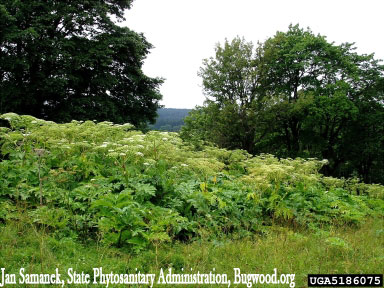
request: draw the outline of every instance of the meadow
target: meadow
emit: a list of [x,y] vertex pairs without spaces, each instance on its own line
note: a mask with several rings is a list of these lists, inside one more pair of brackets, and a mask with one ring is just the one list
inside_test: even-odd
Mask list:
[[320,159],[280,159],[268,154],[253,156],[242,150],[220,149],[203,141],[183,142],[177,133],[152,131],[144,134],[130,124],[115,124],[111,122],[81,121],[59,124],[30,116],[7,113],[0,116],[3,124],[0,130],[1,159],[0,164],[0,266],[16,273],[21,266],[31,273],[53,273],[56,267],[64,271],[71,267],[79,271],[91,273],[93,267],[102,267],[106,271],[125,273],[139,268],[144,274],[171,267],[178,272],[191,268],[209,273],[214,268],[221,273],[232,275],[235,266],[248,273],[273,273],[274,267],[281,273],[296,273],[296,287],[305,287],[307,273],[384,273],[384,186],[363,183],[357,179],[341,179],[323,176],[319,171],[328,161]]

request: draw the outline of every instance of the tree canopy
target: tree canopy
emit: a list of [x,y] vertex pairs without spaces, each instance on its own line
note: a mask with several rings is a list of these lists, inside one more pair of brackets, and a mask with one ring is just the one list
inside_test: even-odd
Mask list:
[[3,0],[0,7],[0,113],[14,112],[62,122],[73,119],[82,120],[86,119],[107,120],[117,122],[128,122],[139,126],[149,121],[153,123],[161,96],[158,89],[163,79],[147,77],[142,71],[143,62],[151,47],[143,35],[121,26],[116,23],[124,19],[124,10],[131,8],[132,0],[84,1],[37,1]]
[[337,176],[358,176],[369,182],[384,182],[384,124],[383,117],[384,107],[383,78],[384,66],[371,55],[361,55],[355,52],[354,44],[346,43],[338,45],[328,42],[325,36],[316,35],[309,29],[303,29],[296,25],[290,25],[288,32],[278,32],[272,37],[256,46],[238,37],[231,41],[226,40],[223,46],[217,45],[215,57],[204,60],[199,73],[203,81],[203,86],[207,99],[204,106],[196,108],[185,121],[186,125],[182,132],[183,138],[194,137],[213,142],[224,148],[242,148],[253,154],[262,153],[271,153],[281,157],[314,157],[329,160],[329,165],[324,168],[324,173]]

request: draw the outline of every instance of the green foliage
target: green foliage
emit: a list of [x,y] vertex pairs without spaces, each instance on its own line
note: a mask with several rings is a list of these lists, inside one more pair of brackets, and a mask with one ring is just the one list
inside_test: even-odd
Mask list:
[[258,70],[259,63],[258,58],[259,50],[254,51],[252,43],[248,43],[244,39],[236,38],[230,42],[226,40],[223,47],[218,44],[216,47],[216,56],[204,60],[203,65],[198,74],[202,77],[204,91],[207,97],[206,106],[193,110],[185,120],[186,126],[182,127],[181,135],[185,139],[201,139],[207,141],[211,141],[223,147],[232,149],[239,148],[244,149],[251,153],[253,152],[254,140],[257,123],[257,116],[253,111],[263,101],[263,97],[260,93],[261,86],[259,82],[260,76]]
[[68,216],[66,210],[62,208],[57,208],[53,209],[46,206],[41,206],[43,207],[39,207],[34,210],[32,210],[29,214],[29,215],[35,224],[36,223],[53,228],[58,229],[63,229],[67,224],[68,220]]
[[[243,150],[227,150],[201,144],[199,149],[181,140],[177,133],[151,131],[146,134],[133,130],[130,124],[114,124],[110,122],[76,121],[64,124],[58,124],[28,116],[7,113],[0,116],[9,123],[9,128],[1,130],[0,139],[1,158],[0,167],[0,220],[7,223],[14,221],[25,222],[61,237],[73,237],[85,241],[101,241],[106,245],[125,246],[134,251],[140,251],[152,246],[157,248],[163,243],[176,240],[215,239],[224,236],[243,237],[262,232],[271,224],[318,229],[332,225],[359,225],[369,216],[384,215],[384,186],[365,184],[356,179],[339,179],[323,176],[318,171],[329,162],[312,159],[280,159],[268,154],[253,157]],[[18,211],[26,212],[29,216],[28,220],[23,219]]]
[[279,32],[256,47],[242,39],[236,38],[216,47],[216,56],[204,60],[199,74],[202,78],[203,86],[207,99],[204,106],[195,108],[185,120],[186,125],[182,128],[181,137],[198,144],[198,140],[212,142],[220,147],[233,149],[240,148],[256,155],[260,153],[270,153],[280,157],[295,157],[327,159],[330,163],[321,171],[327,175],[342,177],[358,176],[368,183],[384,183],[383,126],[384,114],[383,97],[384,93],[383,78],[384,66],[371,55],[359,55],[354,50],[353,44],[345,43],[338,45],[328,42],[324,36],[314,34],[310,29],[305,30],[291,24],[287,32]]
[[0,48],[0,114],[11,111],[21,114],[31,114],[37,117],[66,123],[72,119],[80,120],[95,119],[99,121],[113,121],[119,123],[129,122],[138,127],[145,126],[147,122],[154,122],[161,97],[158,89],[162,79],[148,77],[142,73],[143,62],[152,46],[144,36],[116,23],[124,20],[124,11],[131,7],[132,0],[92,1],[72,1],[68,2],[54,1],[22,1],[7,0],[0,3]]

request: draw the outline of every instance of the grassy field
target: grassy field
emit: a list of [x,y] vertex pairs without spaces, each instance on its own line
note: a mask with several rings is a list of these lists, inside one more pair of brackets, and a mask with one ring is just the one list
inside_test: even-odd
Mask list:
[[[217,273],[226,273],[233,283],[234,268],[239,268],[244,273],[257,273],[272,274],[275,267],[279,273],[295,274],[295,287],[307,287],[307,274],[326,273],[358,273],[384,273],[384,219],[370,219],[359,227],[332,228],[327,232],[294,231],[288,228],[272,227],[265,231],[265,235],[255,235],[246,239],[236,240],[225,239],[209,241],[203,239],[189,243],[176,242],[171,245],[167,244],[161,245],[158,250],[152,249],[135,254],[123,249],[119,249],[93,243],[81,244],[71,238],[60,239],[39,233],[32,227],[9,225],[1,227],[0,238],[0,252],[1,266],[5,266],[8,272],[18,274],[19,268],[24,267],[28,273],[54,273],[56,266],[66,279],[68,268],[93,275],[93,268],[102,267],[105,273],[135,273],[135,267],[143,273],[152,273],[159,275],[160,268],[167,269],[172,267],[176,274],[189,269],[203,273],[209,273],[214,268]],[[267,285],[263,286],[259,284],[253,287],[289,287],[289,285]],[[231,287],[246,287],[246,285],[238,285],[232,284]],[[71,285],[71,287],[86,287],[86,285]],[[166,285],[156,285],[156,287],[169,287]],[[40,287],[35,285],[29,287]]]

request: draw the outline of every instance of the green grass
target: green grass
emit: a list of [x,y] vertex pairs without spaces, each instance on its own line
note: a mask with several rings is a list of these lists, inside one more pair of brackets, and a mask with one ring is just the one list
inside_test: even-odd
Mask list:
[[[59,268],[62,278],[66,279],[66,272],[69,267],[80,273],[83,271],[90,274],[92,279],[93,272],[92,268],[103,267],[104,273],[135,273],[135,267],[143,273],[154,273],[158,277],[160,268],[166,269],[172,267],[176,273],[182,273],[180,269],[197,271],[208,273],[215,268],[216,273],[226,273],[233,283],[233,268],[240,268],[243,273],[257,273],[272,274],[275,267],[278,273],[296,274],[295,279],[296,287],[306,287],[307,273],[384,273],[384,219],[376,218],[367,221],[359,227],[331,227],[329,231],[294,231],[290,229],[274,226],[267,229],[263,235],[256,235],[250,238],[238,240],[225,239],[212,241],[200,240],[190,243],[179,243],[165,244],[158,248],[157,254],[155,247],[135,255],[128,251],[93,243],[81,244],[70,238],[62,238],[58,240],[56,235],[46,234],[32,227],[14,223],[1,227],[0,234],[0,266],[5,267],[8,273],[18,273],[20,268],[24,267],[27,273],[54,273],[55,267]],[[279,286],[275,285],[267,285],[271,287],[288,287],[288,284]],[[28,287],[14,285],[11,287]],[[86,285],[79,285],[76,287],[86,287]],[[37,284],[29,287],[40,287]],[[168,287],[164,285],[155,285],[162,287]],[[238,287],[246,287],[246,285],[239,285]],[[231,287],[237,287],[232,283]]]

